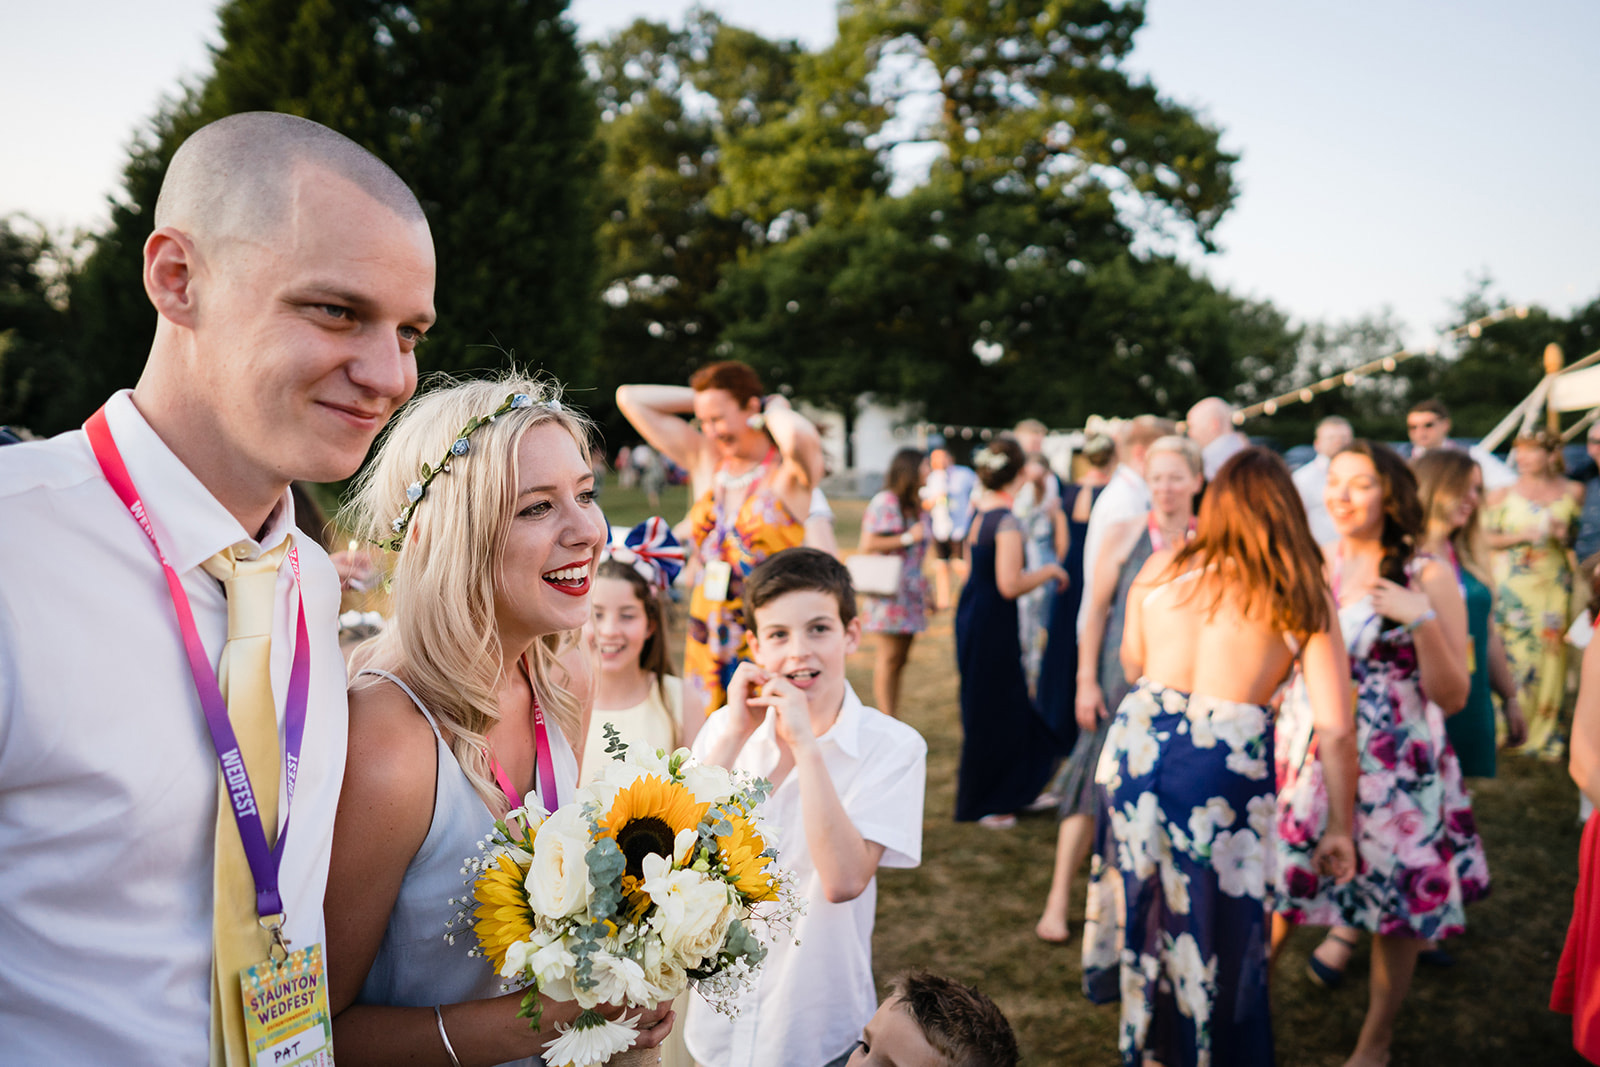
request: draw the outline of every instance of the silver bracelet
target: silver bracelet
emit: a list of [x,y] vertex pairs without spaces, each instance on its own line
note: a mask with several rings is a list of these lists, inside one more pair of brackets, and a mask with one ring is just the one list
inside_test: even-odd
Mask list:
[[440,1005],[435,1005],[433,1009],[436,1017],[438,1031],[446,1052],[453,1067],[461,1067],[460,1062],[447,1034]]

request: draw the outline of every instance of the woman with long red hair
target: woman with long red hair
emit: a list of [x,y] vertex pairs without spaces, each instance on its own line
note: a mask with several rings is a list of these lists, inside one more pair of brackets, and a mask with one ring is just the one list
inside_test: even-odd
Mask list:
[[[1271,700],[1298,664],[1317,721],[1330,797],[1330,826],[1316,850],[1319,869],[1341,881],[1354,874],[1354,848],[1350,834],[1356,767],[1347,660],[1316,547],[1286,465],[1266,449],[1248,448],[1226,461],[1204,497],[1193,540],[1151,556],[1129,592],[1122,648],[1125,674],[1139,681],[1118,707],[1097,772],[1111,834],[1094,865],[1084,949],[1085,989],[1104,988],[1106,970],[1119,966],[1122,1013],[1119,1043],[1125,1067],[1157,1062],[1169,1067],[1213,1063],[1250,1067],[1274,1063],[1268,996],[1267,908],[1272,896],[1272,826],[1275,813]],[[1118,918],[1126,934],[1117,944]]]

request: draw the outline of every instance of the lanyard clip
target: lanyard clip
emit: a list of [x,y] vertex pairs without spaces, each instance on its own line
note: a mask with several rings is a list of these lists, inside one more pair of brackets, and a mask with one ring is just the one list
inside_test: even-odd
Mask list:
[[284,937],[282,932],[285,915],[281,912],[274,915],[267,915],[258,917],[258,924],[271,936],[272,944],[269,949],[269,958],[278,963],[284,963],[290,954],[289,950],[290,940]]

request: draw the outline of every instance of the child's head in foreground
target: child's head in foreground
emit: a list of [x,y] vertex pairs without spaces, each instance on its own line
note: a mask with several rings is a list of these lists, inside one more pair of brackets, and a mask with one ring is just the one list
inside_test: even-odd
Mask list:
[[828,709],[828,700],[842,700],[846,657],[859,646],[860,632],[854,589],[847,569],[831,553],[804,547],[780,551],[757,566],[744,581],[743,599],[750,626],[749,634],[752,654],[757,665],[769,673],[785,677],[806,692],[812,709]]
[[847,1067],[1016,1067],[1019,1052],[1010,1026],[998,1007],[981,992],[950,979],[923,972],[911,972],[895,980],[890,998],[884,1001],[864,1029],[861,1043],[847,1062]]

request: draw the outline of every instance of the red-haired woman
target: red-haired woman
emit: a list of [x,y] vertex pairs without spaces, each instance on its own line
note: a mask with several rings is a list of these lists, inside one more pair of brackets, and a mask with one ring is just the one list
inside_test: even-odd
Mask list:
[[[1298,663],[1317,721],[1332,800],[1330,825],[1317,850],[1320,869],[1345,881],[1355,872],[1350,829],[1357,771],[1347,663],[1317,549],[1286,466],[1271,452],[1251,447],[1228,459],[1205,494],[1193,540],[1150,557],[1129,593],[1122,648],[1125,674],[1140,680],[1117,709],[1097,772],[1111,834],[1094,866],[1084,947],[1085,989],[1104,987],[1104,971],[1120,966],[1122,1060],[1126,1067],[1192,1067],[1203,1062],[1248,1067],[1274,1063],[1268,996],[1267,908],[1272,897],[1273,753],[1270,700]],[[1125,929],[1123,944],[1115,938],[1119,917]]]
[[[725,703],[727,682],[740,659],[747,656],[746,623],[741,600],[744,576],[769,555],[801,544],[813,489],[822,477],[822,449],[815,427],[779,396],[764,397],[763,384],[752,368],[735,360],[704,366],[691,377],[689,386],[624,385],[616,393],[618,408],[651,446],[690,472],[693,486],[709,486],[694,504],[688,518],[690,555],[701,563],[691,599],[685,661],[683,744],[691,742],[706,714]],[[693,414],[699,428],[680,416]]]
[[1413,554],[1423,534],[1423,514],[1413,474],[1397,454],[1382,444],[1357,441],[1332,458],[1323,498],[1340,540],[1328,549],[1327,565],[1355,688],[1360,772],[1356,818],[1362,871],[1349,884],[1332,884],[1312,864],[1328,794],[1312,756],[1327,740],[1308,718],[1297,691],[1285,698],[1278,722],[1280,917],[1275,939],[1280,943],[1290,922],[1333,927],[1311,958],[1310,974],[1326,986],[1337,983],[1360,930],[1374,934],[1368,1013],[1348,1065],[1386,1064],[1394,1023],[1425,940],[1451,937],[1465,930],[1464,905],[1488,893],[1488,872],[1456,756],[1447,739],[1443,718],[1464,706],[1469,694],[1467,611],[1452,568],[1444,561]]

